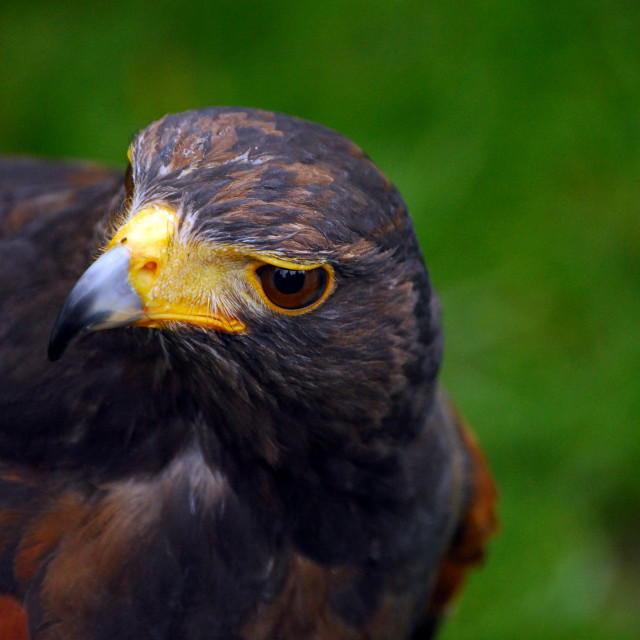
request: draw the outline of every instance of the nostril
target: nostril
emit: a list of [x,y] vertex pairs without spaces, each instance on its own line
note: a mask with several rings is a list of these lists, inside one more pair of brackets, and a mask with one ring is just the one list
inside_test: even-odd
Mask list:
[[153,261],[148,261],[143,265],[142,270],[145,271],[151,275],[155,275],[157,271],[158,267],[158,266],[157,262]]

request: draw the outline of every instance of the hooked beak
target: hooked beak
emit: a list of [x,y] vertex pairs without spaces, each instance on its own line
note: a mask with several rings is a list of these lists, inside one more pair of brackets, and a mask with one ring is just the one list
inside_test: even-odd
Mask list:
[[141,297],[129,282],[130,251],[123,245],[116,245],[105,253],[88,268],[73,288],[57,317],[51,335],[48,350],[48,358],[53,361],[60,358],[71,341],[79,332],[119,327],[128,325],[143,317],[143,303]]
[[[99,330],[131,325],[163,329],[175,324],[187,324],[201,328],[233,333],[243,332],[246,326],[239,318],[211,307],[207,302],[210,292],[233,287],[228,281],[220,285],[221,274],[225,274],[225,267],[220,265],[209,274],[209,281],[201,274],[202,265],[191,255],[195,252],[181,250],[173,241],[176,225],[176,214],[172,209],[159,205],[149,205],[138,211],[116,232],[104,253],[79,279],[62,308],[52,330],[48,352],[49,360],[60,359],[70,341],[81,332]],[[225,263],[223,250],[220,262]]]

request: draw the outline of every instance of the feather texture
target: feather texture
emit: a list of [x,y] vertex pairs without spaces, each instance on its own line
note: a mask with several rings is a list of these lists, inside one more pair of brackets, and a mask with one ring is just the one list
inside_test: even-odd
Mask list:
[[[244,109],[219,108],[168,116],[139,133],[131,145],[131,185],[108,169],[24,160],[0,161],[0,284],[3,321],[0,328],[0,591],[0,639],[23,640],[20,601],[32,640],[202,639],[343,639],[429,638],[467,568],[477,563],[495,526],[495,489],[481,452],[437,383],[442,347],[438,300],[431,286],[410,219],[399,193],[356,145],[326,128],[282,115]],[[193,246],[246,253],[254,258],[330,265],[336,280],[327,299],[309,312],[289,316],[236,293],[234,310],[248,329],[240,335],[169,323],[162,329],[131,327],[80,334],[58,363],[45,362],[48,334],[69,290],[110,238],[139,208],[156,203],[171,207],[179,219],[175,239],[189,256]]]

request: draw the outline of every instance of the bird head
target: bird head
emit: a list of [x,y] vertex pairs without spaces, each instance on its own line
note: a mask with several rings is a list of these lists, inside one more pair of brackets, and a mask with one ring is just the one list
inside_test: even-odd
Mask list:
[[107,329],[153,333],[160,356],[190,382],[193,393],[214,422],[252,424],[248,433],[267,433],[271,460],[284,448],[296,448],[291,430],[302,421],[308,428],[308,439],[343,442],[345,432],[359,439],[405,437],[418,427],[432,400],[441,352],[438,300],[432,290],[410,218],[399,192],[354,143],[327,128],[288,116],[248,109],[210,108],[168,116],[142,130],[132,142],[120,205],[109,216],[99,257],[79,279],[62,308],[52,332],[48,356],[58,360],[75,335]]

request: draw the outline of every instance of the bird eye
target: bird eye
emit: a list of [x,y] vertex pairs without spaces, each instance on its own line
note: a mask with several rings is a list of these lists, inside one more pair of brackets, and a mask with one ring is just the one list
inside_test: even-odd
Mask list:
[[319,300],[327,288],[328,278],[325,268],[319,267],[307,270],[288,269],[265,264],[256,271],[266,296],[274,305],[287,310],[300,310],[310,306]]

